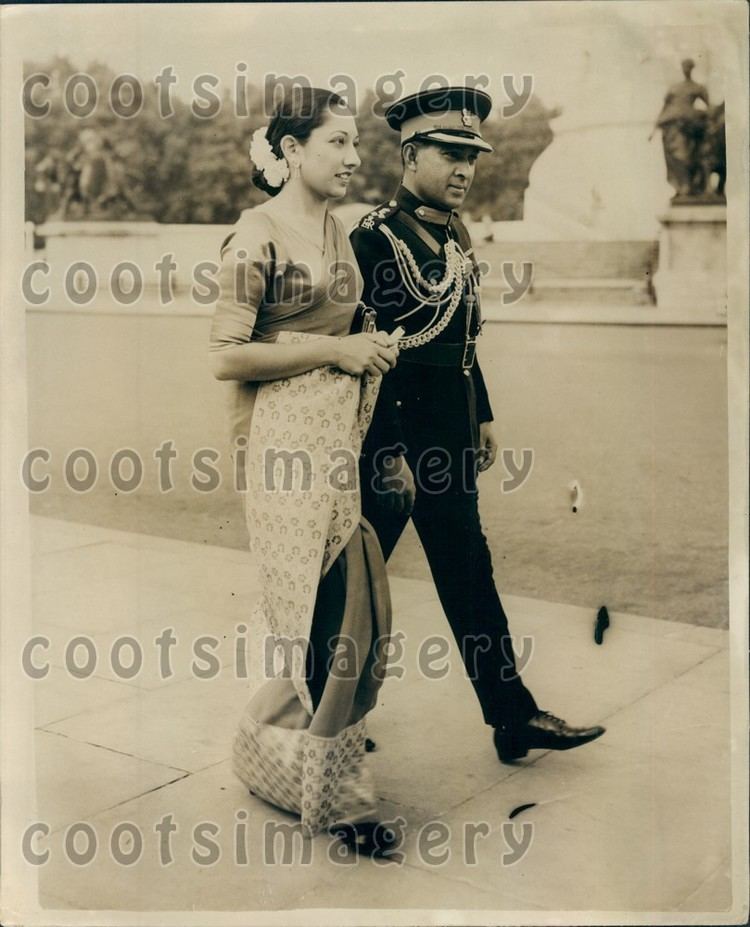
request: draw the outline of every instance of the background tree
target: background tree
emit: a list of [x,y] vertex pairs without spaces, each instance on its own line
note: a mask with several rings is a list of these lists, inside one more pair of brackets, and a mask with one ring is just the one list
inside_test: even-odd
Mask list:
[[[248,150],[252,132],[265,122],[260,88],[248,87],[248,116],[237,116],[234,104],[226,88],[217,113],[210,118],[201,118],[190,104],[172,95],[173,114],[169,118],[160,113],[156,86],[143,81],[144,105],[136,117],[125,119],[112,112],[107,96],[116,74],[106,65],[94,61],[84,71],[92,76],[99,92],[99,103],[88,118],[75,118],[64,108],[62,96],[67,78],[82,70],[63,56],[46,63],[26,62],[26,76],[39,71],[51,75],[51,84],[43,96],[50,102],[50,114],[37,120],[26,116],[25,194],[27,219],[40,224],[60,209],[66,182],[70,183],[70,158],[84,129],[94,129],[107,141],[108,156],[129,196],[106,205],[100,219],[148,219],[168,223],[233,223],[242,211],[266,198],[252,184]],[[523,215],[523,198],[532,164],[554,137],[549,123],[557,114],[534,97],[518,115],[504,119],[494,112],[484,123],[483,132],[496,150],[484,155],[464,211],[478,219],[489,212],[493,219],[520,219]],[[363,163],[352,179],[347,201],[376,204],[390,197],[397,187],[401,168],[398,137],[374,111],[375,96],[371,90],[365,95],[357,117]]]
[[533,96],[520,113],[512,117],[504,118],[494,112],[482,125],[482,135],[493,145],[494,151],[480,157],[481,168],[477,171],[473,184],[463,209],[478,219],[488,213],[494,220],[522,220],[524,195],[529,183],[529,173],[536,160],[555,138],[549,122],[560,114],[560,109],[547,109],[537,97]]

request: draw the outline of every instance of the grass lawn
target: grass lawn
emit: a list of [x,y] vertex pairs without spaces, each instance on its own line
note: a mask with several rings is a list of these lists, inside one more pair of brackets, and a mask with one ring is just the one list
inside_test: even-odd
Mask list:
[[[611,609],[716,627],[728,626],[726,333],[725,329],[570,325],[488,324],[482,339],[480,357],[493,405],[500,448],[533,450],[533,466],[527,481],[512,493],[502,488],[509,475],[501,460],[480,479],[480,502],[484,528],[494,555],[496,577],[500,591],[597,608],[604,603]],[[242,500],[229,485],[203,496],[180,486],[167,495],[145,490],[124,496],[104,485],[82,496],[61,489],[31,498],[33,513],[208,544],[246,548]],[[430,577],[416,534],[409,527],[390,563],[395,576]],[[581,508],[573,514],[568,486],[577,479],[583,493]]]

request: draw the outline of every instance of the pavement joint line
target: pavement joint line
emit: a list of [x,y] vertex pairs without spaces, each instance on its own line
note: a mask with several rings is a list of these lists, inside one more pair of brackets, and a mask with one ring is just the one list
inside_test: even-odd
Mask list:
[[[666,683],[662,683],[662,685],[668,684],[676,681],[701,666],[706,662],[721,653],[728,650],[728,646],[721,645],[702,658],[696,663],[672,677],[673,678]],[[713,647],[715,645],[696,645],[699,646]]]
[[[189,777],[192,773],[186,773],[167,782],[125,798],[105,808],[99,810],[94,813],[87,816],[86,822],[93,821],[117,808],[179,782]],[[70,821],[50,831],[49,836],[57,834],[70,825]]]
[[394,810],[398,810],[402,808],[412,810],[423,813],[428,814],[429,810],[420,806],[416,806],[396,799],[389,798],[384,795],[378,794],[377,796],[378,800],[390,803],[391,804],[397,806]]
[[[114,677],[104,676],[98,673],[93,673],[89,676],[83,678],[88,679],[94,679],[119,685],[126,687],[135,691],[153,691],[151,690],[144,690],[130,681]],[[56,720],[62,721],[69,718],[99,710],[102,706],[98,705],[92,708],[85,708],[80,711],[73,714]],[[51,668],[59,670],[69,675],[67,672],[68,667],[63,663],[51,660],[49,664]],[[51,724],[57,722],[47,722]],[[63,626],[60,626],[61,631]]]
[[[184,682],[190,679],[197,678],[191,675],[185,678],[179,678],[175,672],[174,678],[169,680],[162,679],[160,683],[147,687],[142,686],[137,683],[115,677],[105,676],[98,673],[92,673],[84,679],[96,679],[125,686],[136,691],[147,693],[155,693],[177,682]],[[221,667],[231,667],[235,662],[235,654],[226,657],[223,661],[219,661]],[[63,671],[67,670],[66,664],[50,660],[50,667]],[[87,708],[68,717],[76,716],[98,710],[100,706],[91,709]],[[69,630],[62,626],[58,626],[58,630]],[[243,676],[237,678],[246,681]],[[219,671],[218,676],[223,675]],[[137,679],[136,675],[133,679]]]
[[628,702],[617,708],[609,714],[602,717],[601,721],[607,721],[614,717],[622,711],[630,708],[649,696],[653,694],[658,690],[673,683],[701,665],[706,661],[712,658],[727,648],[722,646],[708,654],[696,663],[669,679],[660,683],[638,696],[630,702]]
[[[437,815],[444,815],[446,811],[451,813],[457,811],[465,804],[472,801],[510,779],[526,769],[536,764],[545,757],[555,752],[551,750],[544,750],[532,759],[513,769],[509,775],[499,778],[494,782],[474,794],[463,799],[455,805],[451,805],[444,811],[440,811]],[[722,646],[708,654],[696,663],[670,679],[657,685],[616,709],[609,714],[602,717],[601,721],[608,721],[622,711],[633,706],[659,689],[674,682],[726,649]],[[608,749],[617,749],[603,742],[601,745]]]
[[[128,681],[104,676],[97,673],[93,673],[85,679],[95,679],[106,682],[109,682],[126,687],[134,692],[142,691],[146,692],[155,691],[148,689],[144,689]],[[104,706],[98,705],[94,707],[85,708],[80,711],[56,720],[55,722],[46,722],[49,723],[56,723],[74,717],[81,715],[90,714],[99,710]],[[56,663],[49,664],[54,668],[65,671],[66,666]]]
[[[457,804],[448,807],[447,812],[452,813],[458,810],[467,803],[473,801],[499,785],[506,782],[510,779],[539,762],[543,757],[554,751],[547,750],[543,750],[536,756],[524,763],[519,765],[513,764],[511,770],[507,776],[501,776],[492,783],[473,794],[461,800]],[[439,814],[445,814],[442,810]]]
[[[51,721],[45,722],[46,725],[58,724],[90,713],[97,710],[96,709],[84,709],[81,711],[72,713],[72,714],[57,718]],[[56,734],[62,736],[66,736],[56,731],[48,730],[45,725],[35,725],[33,730]]]
[[[610,719],[616,715],[625,708],[633,705],[662,687],[681,678],[720,652],[726,649],[726,645],[706,645],[702,645],[711,648],[711,652],[705,655],[701,660],[664,682],[660,683],[643,693],[632,701],[616,709],[603,719]],[[46,552],[43,556],[54,553],[60,553],[66,550],[77,550],[85,547],[96,546],[104,544],[120,543],[115,539],[110,538],[79,545],[74,545],[62,550]],[[113,680],[98,674],[94,674],[98,678],[110,682],[117,682],[130,688],[137,691],[154,692],[158,691],[164,687],[159,686],[154,689],[144,689],[130,682],[122,680]],[[521,771],[521,768],[526,768],[535,763],[550,751],[544,751],[532,761],[525,763],[523,767],[513,771],[509,776],[499,780],[476,794],[479,795],[491,788],[501,781],[505,781],[512,776]],[[425,586],[431,586],[430,581],[423,579],[397,576],[395,578],[401,582],[409,584],[422,584]],[[204,549],[205,545],[201,544],[182,541],[178,539],[166,538],[157,538],[161,541],[176,543],[180,545],[189,544],[192,546]],[[114,531],[129,538],[137,537],[141,537],[151,538],[151,535],[141,535],[135,532],[121,532],[117,529],[101,529],[104,531]],[[48,725],[42,725],[37,729],[63,736],[57,732],[49,729]],[[621,629],[627,633],[643,634],[636,628],[626,628]],[[464,802],[472,799],[468,798],[449,808],[450,811],[460,807]],[[436,599],[432,601],[426,601],[420,605],[426,605],[438,604]],[[175,679],[165,685],[170,685],[180,682],[185,682],[186,680]],[[66,717],[72,717],[90,712],[86,710]],[[67,719],[58,719],[54,722],[48,722],[48,724],[54,724]],[[684,623],[686,628],[695,627],[691,623]],[[98,744],[90,744],[93,746],[98,746],[104,749],[111,749]],[[174,614],[180,614],[183,609],[175,609]],[[164,620],[168,620],[169,616],[173,614],[171,611],[168,615],[164,616]],[[59,519],[46,519],[49,521],[64,521]],[[43,518],[46,516],[33,516],[36,518]],[[223,550],[216,545],[211,546]],[[216,763],[224,762],[224,760],[220,760]],[[674,622],[669,622],[670,625],[674,625]],[[651,618],[650,620],[660,620]],[[70,524],[68,521],[63,523]],[[520,598],[529,598],[527,597],[517,597]],[[146,762],[152,762],[147,759]],[[86,741],[78,741],[83,742],[89,743]]]
[[[106,808],[100,810],[90,816],[92,820],[130,802],[156,792],[173,785],[228,761],[232,759],[230,755],[229,757],[193,771],[180,770],[183,774],[175,777],[175,778],[146,790],[127,797]],[[63,825],[51,831],[50,834],[58,833],[62,828],[69,825]],[[130,754],[121,754],[138,759],[143,759]],[[179,767],[164,767],[170,769],[179,770]],[[104,747],[112,752],[118,753],[120,752]],[[145,760],[145,762],[151,763],[153,761]],[[92,746],[100,746],[93,743]]]
[[[174,684],[190,681],[199,677],[191,675],[180,677],[175,673],[173,679],[163,680],[155,685],[146,687],[133,682],[115,677],[105,676],[95,672],[84,678],[87,679],[96,679],[121,685],[138,692],[154,694]],[[235,654],[231,654],[219,661],[221,668],[231,667],[235,664]],[[51,668],[65,672],[68,668],[63,662],[59,662],[59,658],[52,658],[49,664]],[[83,714],[88,714],[93,711],[97,711],[103,706],[99,705],[93,708],[85,708],[65,718],[74,717]],[[61,625],[56,626],[53,622],[53,629],[72,633],[71,629]],[[243,677],[237,677],[237,681],[249,682]],[[223,675],[221,671],[217,674],[218,678]],[[181,610],[176,614],[183,614],[185,610]],[[57,720],[66,720],[62,718]]]
[[[224,758],[195,769],[188,772],[188,775],[194,776],[231,761],[233,756],[229,754]],[[240,783],[240,779],[235,777],[234,781]]]
[[[441,874],[431,869],[417,863],[411,863],[404,860],[401,865],[408,867],[413,870],[423,873],[427,873],[441,879],[468,887],[475,891],[481,891],[485,893],[494,895],[494,891],[477,886],[475,882],[462,878],[445,874]],[[525,904],[529,904],[534,908],[539,908],[537,904],[525,898],[519,898],[513,894],[513,900]],[[495,910],[491,908],[486,909],[477,909],[477,911],[471,913],[480,913],[480,910]],[[516,910],[523,910],[521,907]]]
[[[49,727],[45,726],[36,727],[35,730],[51,734],[69,741],[75,744],[85,744],[118,755],[163,768],[190,775],[194,771],[184,769],[180,767],[168,765],[133,753],[128,753],[124,751],[101,744],[73,737],[63,732],[53,730]],[[49,724],[55,724],[60,722],[49,722]]]
[[[465,804],[477,798],[534,765],[555,751],[543,749],[535,757],[512,769],[507,776],[501,776],[483,789],[461,800],[454,805],[449,805],[437,812],[438,816],[457,811]],[[606,715],[602,717],[603,721],[609,720],[625,709],[631,707],[661,688],[674,682],[727,648],[720,647],[708,654],[704,658],[670,679],[657,685]],[[70,718],[92,713],[88,709],[34,728],[37,730],[56,735],[78,743],[83,743],[121,755],[140,760],[155,765],[165,765],[152,760],[89,741],[82,741],[60,732],[51,729],[49,725],[57,724]],[[196,770],[183,770],[179,767],[171,766],[165,768],[177,769],[189,775],[220,765],[232,757],[228,755],[222,759]],[[402,807],[414,808],[418,811],[428,811],[398,801],[380,793],[380,799]],[[160,691],[161,687],[151,690],[141,690],[131,685],[130,688],[150,693]],[[604,743],[604,748],[613,749],[608,744]],[[190,680],[176,680],[173,682],[184,682]]]
[[[434,877],[443,881],[470,888],[474,891],[494,897],[495,890],[480,887],[474,883],[461,878],[436,871],[439,867],[431,868],[426,868],[417,864],[408,862],[405,858],[399,861],[391,860],[401,867],[406,867],[414,871]],[[314,894],[316,887],[304,889],[300,895],[294,896],[293,901],[299,901],[306,895]],[[472,909],[472,913],[480,913],[484,911],[492,911],[497,910],[494,906],[481,909]],[[378,863],[378,869],[388,872],[388,867]],[[513,901],[527,903],[525,899],[513,897]],[[331,881],[326,880],[328,885],[335,884],[335,880]],[[361,860],[372,865],[372,861]],[[450,910],[441,907],[441,911]],[[529,902],[535,908],[539,907]]]

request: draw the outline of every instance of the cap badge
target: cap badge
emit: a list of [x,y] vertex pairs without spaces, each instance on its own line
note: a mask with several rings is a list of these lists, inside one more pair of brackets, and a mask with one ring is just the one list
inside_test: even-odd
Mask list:
[[472,120],[470,111],[466,108],[463,108],[461,112],[462,123],[466,128],[471,128],[472,124]]

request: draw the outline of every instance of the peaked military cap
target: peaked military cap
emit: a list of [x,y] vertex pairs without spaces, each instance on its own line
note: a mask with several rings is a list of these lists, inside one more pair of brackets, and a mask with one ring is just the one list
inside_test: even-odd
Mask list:
[[401,133],[401,144],[417,138],[453,144],[459,144],[490,152],[493,148],[481,137],[480,126],[491,110],[492,102],[488,94],[480,90],[467,87],[447,87],[424,91],[407,96],[389,106],[384,114],[388,125]]

